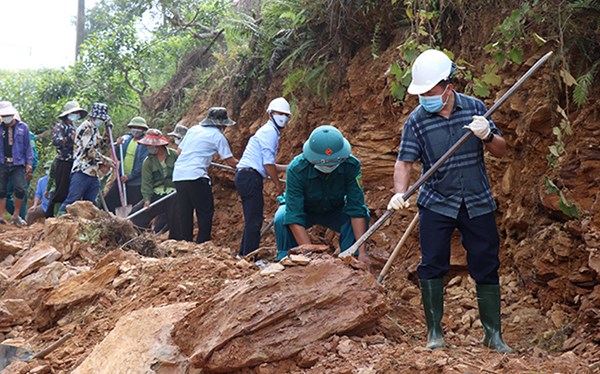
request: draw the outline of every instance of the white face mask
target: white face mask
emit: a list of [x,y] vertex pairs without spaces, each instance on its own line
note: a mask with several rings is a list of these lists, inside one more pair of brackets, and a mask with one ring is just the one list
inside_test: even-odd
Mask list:
[[14,117],[15,116],[4,116],[6,117],[2,117],[2,120],[4,124],[8,124],[11,123]]
[[328,174],[332,172],[338,167],[339,167],[340,163],[337,163],[333,165],[326,165],[322,164],[318,165],[314,165],[315,169],[323,173]]
[[289,116],[285,115],[277,114],[272,114],[272,119],[278,127],[282,128],[285,127],[289,120]]
[[177,146],[178,145],[181,143],[182,139],[183,138],[175,137],[174,138],[174,142]]
[[132,128],[131,130],[130,128],[130,133],[134,138],[138,138],[142,136],[143,134],[143,130],[139,129]]
[[72,114],[68,114],[67,117],[70,121],[74,123],[80,119],[80,114],[78,113],[70,113]]

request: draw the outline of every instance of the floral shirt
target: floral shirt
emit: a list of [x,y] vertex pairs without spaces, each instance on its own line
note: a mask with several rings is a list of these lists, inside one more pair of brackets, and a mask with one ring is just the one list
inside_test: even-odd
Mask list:
[[112,164],[112,160],[102,155],[101,150],[103,141],[99,135],[98,129],[94,124],[89,121],[85,121],[76,129],[74,142],[75,158],[73,165],[72,172],[81,172],[90,176],[99,176],[99,164]]
[[74,147],[75,127],[72,125],[63,121],[55,125],[52,130],[52,143],[56,147],[57,155],[57,159],[65,161],[69,161],[73,160],[74,156]]

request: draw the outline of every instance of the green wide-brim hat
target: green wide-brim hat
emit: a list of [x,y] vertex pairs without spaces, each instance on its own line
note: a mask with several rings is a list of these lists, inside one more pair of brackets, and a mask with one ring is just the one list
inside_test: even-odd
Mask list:
[[147,125],[146,121],[143,117],[137,116],[135,117],[133,117],[128,124],[127,127],[134,127],[143,128],[146,130],[150,129],[149,128]]
[[350,144],[344,137],[338,129],[328,124],[315,128],[303,146],[303,154],[306,160],[313,164],[320,164],[324,165],[340,163],[347,159],[351,153],[351,148]]

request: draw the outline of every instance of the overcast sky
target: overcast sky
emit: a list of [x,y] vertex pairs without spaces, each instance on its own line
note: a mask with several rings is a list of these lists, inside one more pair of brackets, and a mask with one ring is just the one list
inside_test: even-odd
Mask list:
[[[76,30],[74,21],[76,17],[78,0],[0,0],[0,15],[2,19],[0,26],[0,69],[16,70],[21,69],[54,68],[70,65],[74,63]],[[86,8],[91,8],[98,0],[86,0]]]

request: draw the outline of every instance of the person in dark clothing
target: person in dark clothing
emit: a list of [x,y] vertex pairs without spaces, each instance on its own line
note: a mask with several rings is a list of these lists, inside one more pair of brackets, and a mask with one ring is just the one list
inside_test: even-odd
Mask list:
[[56,149],[57,153],[55,157],[51,168],[51,172],[53,183],[48,183],[46,193],[49,199],[48,206],[46,210],[46,217],[53,217],[56,203],[60,205],[67,197],[69,190],[72,169],[74,158],[74,141],[76,126],[78,122],[86,117],[88,113],[80,107],[77,101],[70,101],[65,104],[63,112],[58,116],[61,122],[55,125],[52,131],[52,142]]
[[6,202],[8,182],[11,180],[14,192],[14,212],[10,222],[20,227],[27,224],[19,215],[25,193],[26,180],[30,176],[32,171],[33,155],[29,134],[29,129],[27,125],[16,118],[17,112],[10,102],[4,101],[0,103],[0,117],[2,117],[2,123],[0,126],[0,133],[2,136],[2,141],[0,141],[0,224],[6,224],[4,217],[6,210]]

